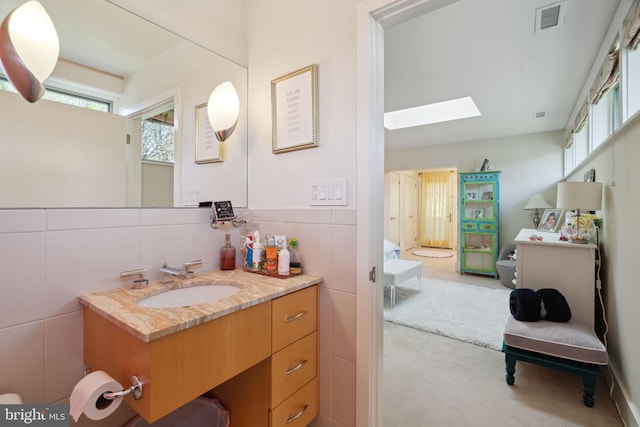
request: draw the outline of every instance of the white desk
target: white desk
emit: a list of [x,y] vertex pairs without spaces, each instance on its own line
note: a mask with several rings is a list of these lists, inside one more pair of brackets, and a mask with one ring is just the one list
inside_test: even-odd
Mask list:
[[[570,307],[573,319],[581,321],[593,327],[594,323],[595,301],[595,265],[597,245],[593,244],[577,244],[559,241],[560,233],[554,233],[540,232],[534,229],[522,229],[515,239],[517,249],[516,288],[530,288],[536,290],[543,288],[556,288],[565,296]],[[532,241],[528,239],[532,235],[542,236],[542,241]]]

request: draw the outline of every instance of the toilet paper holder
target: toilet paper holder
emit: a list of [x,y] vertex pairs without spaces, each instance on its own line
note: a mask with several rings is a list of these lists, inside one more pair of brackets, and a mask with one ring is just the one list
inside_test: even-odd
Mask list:
[[105,399],[112,400],[123,397],[131,393],[132,393],[134,399],[139,401],[142,397],[143,393],[143,384],[136,375],[131,377],[131,386],[130,388],[115,392],[106,392],[102,395]]

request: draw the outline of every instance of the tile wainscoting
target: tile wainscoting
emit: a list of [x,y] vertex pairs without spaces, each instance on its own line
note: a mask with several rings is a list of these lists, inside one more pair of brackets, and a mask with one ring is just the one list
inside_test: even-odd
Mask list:
[[[0,393],[19,392],[26,403],[46,403],[65,402],[74,386],[83,377],[85,367],[82,356],[82,312],[76,296],[127,285],[129,280],[120,279],[119,272],[144,267],[150,280],[160,279],[159,269],[165,262],[178,268],[186,260],[203,259],[203,270],[217,269],[219,265],[219,248],[223,246],[225,233],[231,233],[233,244],[240,249],[239,229],[226,225],[214,231],[209,225],[210,209],[30,209],[26,210],[0,210],[0,269],[3,273],[0,299]],[[299,240],[298,254],[306,273],[325,277],[320,289],[320,360],[321,400],[320,416],[313,424],[317,426],[355,426],[356,236],[356,211],[349,209],[269,209],[251,211],[253,226],[264,235],[284,234]],[[102,422],[89,424],[109,426],[123,424],[135,414],[124,404],[116,413]]]

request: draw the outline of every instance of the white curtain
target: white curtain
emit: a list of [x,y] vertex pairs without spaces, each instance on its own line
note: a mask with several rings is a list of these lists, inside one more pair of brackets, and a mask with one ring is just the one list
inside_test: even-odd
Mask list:
[[450,221],[447,210],[447,202],[450,173],[448,172],[430,172],[422,174],[422,202],[420,229],[420,243],[422,246],[449,247],[450,233],[446,230],[450,225]]

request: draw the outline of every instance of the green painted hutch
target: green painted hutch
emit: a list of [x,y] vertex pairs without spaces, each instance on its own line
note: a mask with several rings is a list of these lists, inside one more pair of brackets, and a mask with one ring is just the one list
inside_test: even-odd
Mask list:
[[470,273],[488,275],[498,278],[495,264],[498,256],[499,206],[499,171],[460,173],[460,203],[459,218],[460,222],[459,245],[460,273]]

